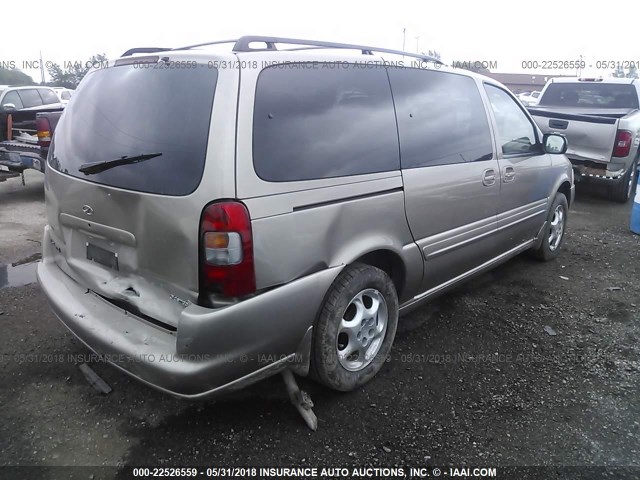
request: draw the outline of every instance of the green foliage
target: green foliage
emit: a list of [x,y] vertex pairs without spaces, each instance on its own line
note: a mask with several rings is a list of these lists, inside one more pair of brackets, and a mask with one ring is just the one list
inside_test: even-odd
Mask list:
[[0,85],[33,85],[34,83],[33,79],[28,75],[24,73],[19,70],[13,69],[4,69],[0,68]]
[[87,62],[65,62],[62,68],[58,63],[53,63],[47,67],[48,72],[51,79],[50,85],[53,86],[75,89],[86,74],[93,66],[99,67],[103,65],[107,62],[107,58],[105,54],[98,54],[93,56]]
[[[440,52],[433,50],[428,50],[427,55],[431,56],[439,60],[441,60],[441,56]],[[424,55],[424,52],[423,53]]]
[[612,75],[615,78],[639,78],[637,66],[631,62],[629,69],[625,72],[621,65],[617,65],[616,69]]
[[625,77],[625,73],[621,66],[619,64],[616,69],[613,73],[613,77],[618,78],[623,78]]

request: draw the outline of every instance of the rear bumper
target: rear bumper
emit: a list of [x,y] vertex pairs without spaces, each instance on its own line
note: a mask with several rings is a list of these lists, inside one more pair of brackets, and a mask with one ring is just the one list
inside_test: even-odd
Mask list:
[[38,280],[55,314],[65,326],[94,352],[132,376],[158,389],[177,396],[194,399],[238,389],[273,374],[307,356],[301,350],[307,332],[313,324],[327,290],[342,268],[331,268],[305,277],[232,306],[214,310],[192,305],[182,310],[176,333],[165,330],[116,307],[82,286],[63,272],[53,260],[48,230],[45,226],[43,261],[37,267]]
[[582,181],[608,183],[618,181],[625,175],[632,164],[627,165],[626,163],[618,162],[613,162],[609,164],[588,164],[581,161],[570,159],[573,167],[576,182]]
[[21,173],[27,169],[32,169],[44,172],[45,159],[41,155],[40,148],[36,146],[22,145],[9,142],[0,143],[0,165],[6,167],[11,171]]

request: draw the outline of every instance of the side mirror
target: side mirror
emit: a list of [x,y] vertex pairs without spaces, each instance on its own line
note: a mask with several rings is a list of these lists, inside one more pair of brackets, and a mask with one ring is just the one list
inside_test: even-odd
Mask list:
[[7,104],[3,104],[2,107],[4,111],[15,111],[16,109],[15,104],[11,103],[5,103]]
[[563,154],[567,151],[568,145],[566,137],[558,134],[544,134],[543,138],[544,148],[546,153],[553,154]]

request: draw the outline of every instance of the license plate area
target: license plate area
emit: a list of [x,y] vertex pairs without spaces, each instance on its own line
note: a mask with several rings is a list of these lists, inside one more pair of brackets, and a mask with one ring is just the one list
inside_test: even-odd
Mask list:
[[117,253],[104,249],[100,247],[87,242],[86,245],[87,252],[86,253],[87,259],[93,261],[113,270],[118,271],[118,258]]

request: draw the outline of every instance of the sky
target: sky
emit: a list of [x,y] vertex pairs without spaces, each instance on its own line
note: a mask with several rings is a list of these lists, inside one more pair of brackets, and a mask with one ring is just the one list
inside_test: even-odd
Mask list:
[[[577,74],[576,70],[540,69],[544,62],[552,60],[565,61],[578,60],[582,54],[588,68],[581,73],[608,76],[613,69],[596,69],[600,61],[640,61],[640,34],[636,25],[640,12],[640,2],[627,0],[607,2],[544,0],[520,3],[492,0],[421,1],[399,0],[376,2],[324,0],[313,2],[283,0],[223,2],[196,0],[172,2],[114,0],[98,4],[73,0],[58,0],[54,3],[31,0],[27,25],[16,17],[3,21],[0,49],[0,66],[12,62],[39,81],[40,72],[21,68],[24,62],[38,60],[41,51],[44,62],[84,62],[94,54],[105,53],[109,59],[116,58],[129,48],[148,46],[172,47],[248,35],[269,35],[362,44],[402,50],[404,37],[406,51],[438,50],[446,64],[456,60],[477,60],[495,63],[497,72],[524,73]],[[523,61],[530,67],[537,61],[539,69],[523,68]]]

